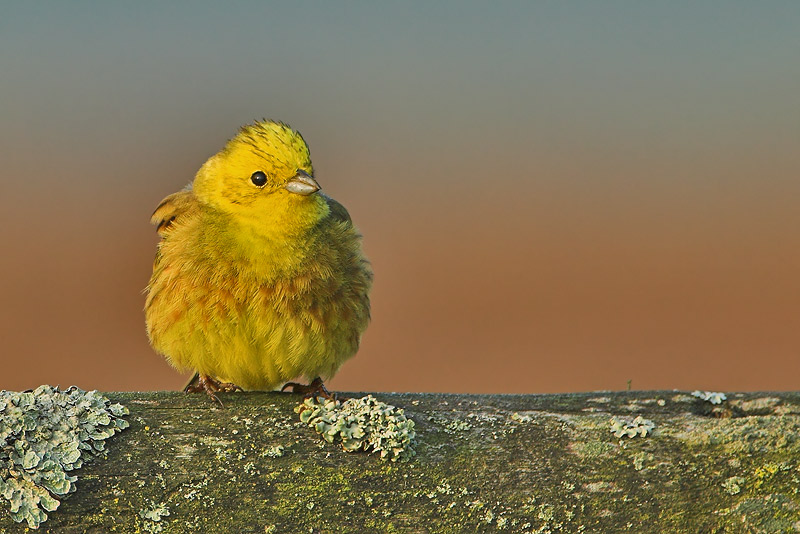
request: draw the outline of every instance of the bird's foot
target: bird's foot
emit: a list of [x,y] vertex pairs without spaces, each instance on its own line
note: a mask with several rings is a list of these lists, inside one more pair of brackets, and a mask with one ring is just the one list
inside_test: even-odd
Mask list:
[[325,386],[321,378],[317,377],[311,383],[307,385],[294,382],[288,382],[280,389],[283,391],[290,387],[292,388],[292,393],[298,394],[303,394],[305,398],[318,397],[333,400],[338,400],[336,395],[329,392]]
[[221,382],[207,375],[198,373],[196,383],[193,379],[183,390],[188,393],[195,393],[204,392],[217,402],[224,408],[224,405],[217,395],[217,393],[221,392],[225,393],[229,392],[242,391],[242,388],[234,384]]

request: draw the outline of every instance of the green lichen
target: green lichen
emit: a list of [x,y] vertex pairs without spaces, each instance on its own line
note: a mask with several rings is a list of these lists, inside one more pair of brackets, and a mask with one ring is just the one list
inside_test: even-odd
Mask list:
[[415,422],[406,417],[403,410],[377,400],[371,395],[356,399],[348,399],[345,403],[330,399],[321,401],[314,397],[307,399],[294,410],[300,414],[300,420],[315,429],[328,443],[340,442],[343,449],[348,452],[365,451],[378,453],[382,459],[394,461],[408,461],[415,453],[412,447],[415,437]]
[[105,440],[129,425],[121,416],[128,414],[128,410],[120,404],[114,404],[96,391],[87,392],[73,386],[64,391],[44,384],[32,391],[22,392],[0,391],[0,496],[9,503],[10,516],[17,522],[26,521],[30,528],[36,528],[47,519],[47,513],[58,509],[59,498],[75,491],[76,476],[66,474],[80,467],[90,458],[105,454]]
[[611,431],[616,437],[620,438],[624,436],[631,438],[638,436],[645,437],[652,431],[655,426],[653,422],[638,416],[631,420],[627,418],[615,417],[611,419]]

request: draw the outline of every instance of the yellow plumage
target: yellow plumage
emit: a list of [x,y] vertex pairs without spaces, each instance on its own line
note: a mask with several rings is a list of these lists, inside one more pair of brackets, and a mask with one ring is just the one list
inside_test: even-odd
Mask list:
[[272,389],[297,376],[329,378],[356,351],[369,319],[369,297],[373,273],[361,250],[361,239],[343,206],[318,191],[307,145],[299,133],[281,123],[266,121],[246,126],[218,153],[204,164],[189,187],[164,199],[151,218],[161,236],[145,304],[147,330],[152,346],[179,370],[195,370],[203,378],[232,383],[245,389]]

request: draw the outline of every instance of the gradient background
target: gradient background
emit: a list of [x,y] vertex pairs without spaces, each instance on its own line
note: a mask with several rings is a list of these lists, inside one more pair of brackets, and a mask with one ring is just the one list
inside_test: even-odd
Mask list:
[[573,2],[438,4],[309,3],[273,6],[250,3],[5,3],[0,21],[0,269],[1,389],[22,389],[45,383],[111,390],[177,389],[184,380],[148,347],[141,310],[157,239],[148,217],[161,198],[189,183],[198,167],[244,124],[262,116],[286,121],[301,131],[310,145],[317,176],[326,192],[346,204],[361,230],[376,273],[372,321],[358,356],[346,364],[330,385],[336,389],[474,392],[545,392],[609,389],[694,388],[721,390],[800,389],[800,2]]

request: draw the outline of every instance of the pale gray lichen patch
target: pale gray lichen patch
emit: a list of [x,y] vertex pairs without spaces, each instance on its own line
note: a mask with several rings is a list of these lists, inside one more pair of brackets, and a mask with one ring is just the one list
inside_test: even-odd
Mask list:
[[522,424],[531,422],[534,418],[530,415],[521,414],[517,412],[515,412],[511,415],[510,419],[518,423],[522,423]]
[[9,503],[10,516],[17,522],[26,521],[30,528],[36,528],[48,518],[46,513],[56,510],[60,504],[58,498],[74,492],[77,477],[66,474],[78,468],[91,457],[105,454],[105,439],[128,427],[128,422],[121,418],[129,413],[125,407],[117,403],[112,404],[107,398],[95,391],[86,392],[74,386],[64,391],[44,384],[32,391],[22,392],[0,391],[0,496]]
[[473,424],[463,418],[453,417],[450,414],[442,415],[438,413],[427,416],[427,420],[435,425],[436,428],[448,434],[455,435],[466,439],[468,436],[467,432],[473,428]]
[[722,486],[729,495],[735,495],[740,493],[742,488],[745,482],[745,478],[738,476],[732,476],[725,480],[722,484]]
[[699,398],[712,404],[717,405],[721,404],[724,401],[728,399],[725,393],[720,392],[702,391],[696,390],[692,392],[692,396]]
[[645,467],[645,461],[653,458],[653,454],[649,454],[644,451],[640,451],[640,452],[633,456],[633,464],[636,471],[642,471]]
[[143,521],[142,526],[143,531],[155,534],[162,532],[165,526],[161,523],[162,518],[170,515],[169,508],[163,503],[152,503],[149,507],[144,509],[139,512],[139,515]]
[[407,461],[416,454],[412,447],[415,437],[415,422],[406,417],[402,409],[379,401],[371,395],[342,402],[330,399],[322,401],[312,397],[307,399],[294,410],[300,415],[300,420],[315,429],[328,443],[339,442],[344,450],[348,452],[365,451],[378,453],[382,459],[394,461]]
[[261,455],[266,457],[275,458],[282,457],[285,452],[285,447],[281,445],[275,445],[269,447],[262,451]]
[[611,430],[617,438],[625,436],[632,438],[638,436],[645,437],[654,429],[655,425],[653,422],[640,416],[633,419],[618,417],[613,417],[610,422],[611,426]]

